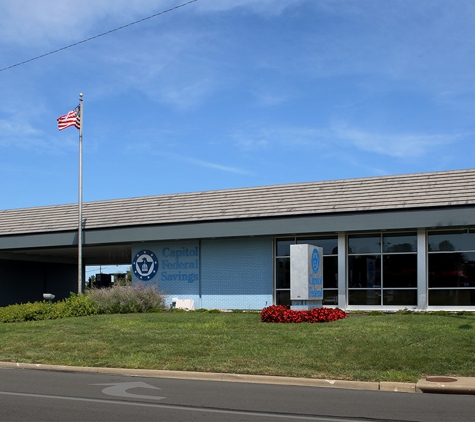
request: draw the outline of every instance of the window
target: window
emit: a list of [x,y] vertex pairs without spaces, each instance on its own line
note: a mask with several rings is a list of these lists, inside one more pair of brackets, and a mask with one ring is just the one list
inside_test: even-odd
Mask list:
[[417,306],[417,237],[415,233],[384,233],[382,234],[360,235],[352,235],[348,237],[348,305],[403,306]]
[[303,237],[281,238],[276,239],[275,283],[275,299],[277,305],[290,305],[290,244],[308,244],[323,247],[323,305],[328,306],[338,306],[338,252],[337,247],[338,241],[336,236],[334,237]]
[[429,232],[428,236],[429,264],[428,262],[429,274],[428,278],[429,286],[429,306],[475,306],[475,231],[471,230],[465,230],[463,231],[437,232]]

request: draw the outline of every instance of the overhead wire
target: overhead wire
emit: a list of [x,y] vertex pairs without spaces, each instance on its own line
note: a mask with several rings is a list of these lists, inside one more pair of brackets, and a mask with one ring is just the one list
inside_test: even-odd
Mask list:
[[199,1],[197,0],[190,0],[190,1],[160,12],[130,23],[108,31],[94,36],[72,44],[35,57],[21,62],[4,68],[0,70],[2,72],[10,69],[30,62],[59,52],[76,46],[104,36],[120,30],[142,22],[175,10],[186,6],[190,4]]

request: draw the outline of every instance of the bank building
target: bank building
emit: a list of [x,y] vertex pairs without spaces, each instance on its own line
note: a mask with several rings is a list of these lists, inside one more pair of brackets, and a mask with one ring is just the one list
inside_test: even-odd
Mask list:
[[[134,284],[155,285],[167,295],[168,304],[178,300],[188,301],[196,308],[259,310],[272,304],[290,304],[291,274],[290,245],[306,244],[321,247],[323,270],[323,305],[348,310],[475,310],[475,169],[327,181],[163,195],[83,203],[83,268],[92,265],[132,265]],[[61,299],[78,290],[78,204],[59,205],[0,211],[0,306],[41,300],[46,291]]]

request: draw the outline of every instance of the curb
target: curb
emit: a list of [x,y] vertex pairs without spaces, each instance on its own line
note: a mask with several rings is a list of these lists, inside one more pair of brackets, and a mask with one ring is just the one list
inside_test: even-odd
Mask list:
[[107,374],[176,379],[231,382],[237,382],[261,384],[286,385],[298,386],[336,388],[394,392],[398,392],[413,393],[417,392],[415,383],[384,382],[372,382],[318,379],[272,376],[219,373],[197,372],[138,369],[104,368],[100,367],[84,367],[41,364],[18,363],[12,362],[0,362],[0,369],[27,369],[44,370],[68,372],[91,373]]
[[416,385],[416,390],[425,393],[433,393],[456,394],[475,394],[475,378],[469,377],[458,377],[436,376],[432,376],[419,380]]

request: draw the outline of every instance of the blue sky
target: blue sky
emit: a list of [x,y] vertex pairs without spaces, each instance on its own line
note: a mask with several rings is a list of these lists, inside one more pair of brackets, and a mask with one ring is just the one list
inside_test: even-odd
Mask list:
[[[475,111],[475,1],[457,0],[200,0],[187,6],[52,55],[0,72],[0,177],[1,181],[0,210],[77,202],[78,175],[78,132],[74,127],[58,132],[56,118],[77,106],[80,92],[84,93],[84,201],[91,201],[194,191],[468,168],[474,167]],[[188,1],[156,0],[0,0],[0,69],[77,42],[165,10]]]

